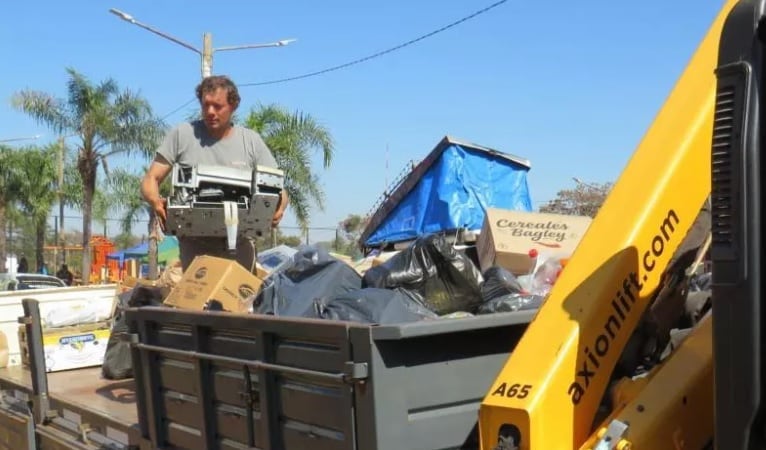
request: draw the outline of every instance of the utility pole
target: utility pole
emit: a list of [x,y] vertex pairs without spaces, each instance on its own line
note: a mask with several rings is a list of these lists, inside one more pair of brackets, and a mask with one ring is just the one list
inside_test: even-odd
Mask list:
[[213,52],[212,43],[212,35],[207,32],[203,34],[203,49],[201,57],[202,69],[202,77],[205,78],[212,75]]
[[56,243],[59,248],[60,254],[60,258],[58,262],[59,266],[66,262],[64,243],[61,235],[64,233],[64,206],[63,195],[64,171],[65,137],[61,136],[58,143],[58,192],[57,192],[59,207],[58,226],[56,230]]
[[214,53],[218,51],[229,51],[236,50],[286,46],[290,43],[297,39],[285,39],[270,43],[260,44],[251,44],[213,48],[212,43],[212,37],[211,33],[205,32],[203,35],[203,45],[201,50],[181,40],[167,34],[153,27],[138,21],[131,15],[111,7],[109,11],[121,19],[135,25],[145,29],[157,35],[173,42],[200,55],[201,59],[201,74],[203,78],[212,75],[213,59]]

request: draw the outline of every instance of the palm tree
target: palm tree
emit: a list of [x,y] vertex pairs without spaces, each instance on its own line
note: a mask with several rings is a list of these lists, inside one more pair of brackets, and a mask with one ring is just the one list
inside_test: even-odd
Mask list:
[[[112,173],[108,181],[107,191],[112,198],[119,198],[122,213],[121,228],[123,233],[130,233],[137,217],[144,215],[149,217],[148,231],[149,241],[148,255],[149,267],[149,279],[155,279],[158,275],[157,259],[158,261],[158,235],[160,231],[159,223],[153,209],[143,200],[139,188],[142,176],[123,169],[116,169]],[[160,196],[169,197],[171,190],[170,176],[160,184]],[[144,167],[143,172],[148,169]]]
[[252,109],[245,120],[245,126],[258,132],[271,150],[279,166],[285,173],[285,185],[293,211],[300,226],[305,232],[309,225],[311,204],[314,203],[319,210],[323,210],[325,197],[317,175],[312,171],[311,162],[312,152],[318,150],[322,152],[324,169],[329,168],[334,154],[334,143],[330,132],[313,117],[300,111],[291,112],[278,105],[261,105]]
[[44,262],[44,249],[47,224],[49,213],[56,200],[56,190],[57,174],[56,155],[57,149],[54,144],[45,148],[30,147],[18,150],[16,161],[13,169],[16,173],[18,192],[18,200],[25,215],[31,220],[35,230],[35,254],[36,268],[40,268]]
[[90,245],[93,201],[99,165],[107,170],[107,159],[117,154],[127,154],[137,151],[147,157],[156,147],[165,128],[161,120],[155,118],[147,101],[137,94],[127,90],[121,91],[114,80],[108,79],[98,84],[93,84],[81,74],[70,68],[66,100],[61,100],[43,92],[28,90],[20,91],[13,96],[13,106],[30,115],[39,122],[48,126],[58,133],[76,134],[80,139],[77,152],[77,168],[83,185],[83,201],[82,205],[83,221],[83,255],[82,266],[83,280],[86,284],[90,273]]

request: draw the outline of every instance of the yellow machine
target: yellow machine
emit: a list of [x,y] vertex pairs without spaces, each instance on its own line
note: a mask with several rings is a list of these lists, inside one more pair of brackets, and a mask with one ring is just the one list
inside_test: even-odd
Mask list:
[[711,148],[716,100],[716,73],[722,29],[737,0],[727,0],[691,60],[547,298],[483,400],[478,418],[482,450],[573,450],[702,449],[711,445],[714,425],[713,342],[712,317],[704,317],[675,351],[640,378],[614,376],[633,336],[657,302],[667,296],[682,295],[684,288],[677,266],[680,248],[711,193]]

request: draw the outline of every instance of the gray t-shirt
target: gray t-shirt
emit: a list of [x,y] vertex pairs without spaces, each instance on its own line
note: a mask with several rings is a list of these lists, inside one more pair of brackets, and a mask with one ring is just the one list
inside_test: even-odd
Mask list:
[[252,168],[256,165],[277,168],[275,158],[259,134],[253,130],[239,126],[234,126],[233,131],[230,135],[219,140],[210,137],[207,132],[204,123],[199,121],[189,122],[178,125],[167,134],[156,152],[172,164],[179,164],[191,166],[201,164],[226,166],[238,168]]
[[[253,168],[257,165],[278,168],[274,157],[260,135],[253,130],[234,125],[232,134],[222,139],[217,140],[209,136],[202,120],[178,125],[167,134],[156,152],[171,164],[180,164],[190,166],[201,164],[216,165],[239,168]],[[253,244],[246,238],[238,238],[236,255],[225,250],[226,239],[200,238],[179,239],[180,260],[184,271],[196,255],[207,255],[235,259],[248,270],[255,273],[255,260],[257,253]]]

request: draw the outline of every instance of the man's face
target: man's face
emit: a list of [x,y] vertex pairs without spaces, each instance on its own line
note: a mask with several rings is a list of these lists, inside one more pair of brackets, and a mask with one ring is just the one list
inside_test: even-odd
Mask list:
[[202,112],[204,122],[210,132],[214,133],[226,130],[230,122],[233,110],[227,99],[227,92],[224,88],[219,88],[214,91],[209,93],[203,94],[201,102]]

